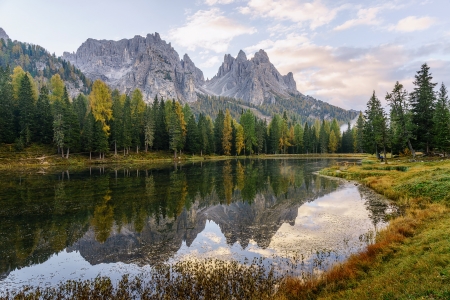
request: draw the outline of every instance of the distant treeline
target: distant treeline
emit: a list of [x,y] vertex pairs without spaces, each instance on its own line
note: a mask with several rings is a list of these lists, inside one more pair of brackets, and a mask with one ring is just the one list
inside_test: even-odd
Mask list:
[[411,154],[415,157],[417,149],[427,154],[438,151],[444,156],[450,149],[450,116],[447,89],[443,83],[438,91],[434,91],[437,84],[432,82],[432,78],[428,65],[424,63],[415,75],[414,90],[409,94],[397,80],[392,92],[386,94],[385,99],[389,105],[390,110],[389,115],[384,109],[374,92],[367,104],[367,108],[358,120],[357,127],[359,134],[357,139],[362,141],[361,145],[366,152],[375,153],[386,152]]
[[20,67],[16,67],[11,74],[10,69],[0,67],[0,143],[14,143],[17,151],[34,143],[53,144],[61,155],[67,157],[74,152],[95,152],[103,159],[104,153],[114,150],[115,154],[122,153],[126,155],[132,150],[138,152],[144,150],[172,150],[176,156],[179,151],[195,154],[244,155],[266,153],[303,153],[352,152],[360,148],[356,140],[356,129],[349,129],[341,135],[337,119],[330,122],[326,120],[302,124],[301,120],[289,119],[286,113],[273,115],[271,122],[259,119],[249,110],[241,109],[241,113],[233,118],[228,110],[219,110],[214,120],[208,115],[201,113],[196,116],[187,104],[183,106],[177,101],[155,98],[152,104],[145,104],[141,91],[137,89],[126,95],[116,90],[111,91],[105,83],[99,80],[94,82],[89,95],[80,94],[75,99],[70,99],[64,82],[59,74],[53,75],[47,84],[37,81]]

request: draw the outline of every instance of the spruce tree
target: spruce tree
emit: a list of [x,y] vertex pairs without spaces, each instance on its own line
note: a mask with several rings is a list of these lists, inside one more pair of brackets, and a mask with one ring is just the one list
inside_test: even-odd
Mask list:
[[200,142],[199,129],[195,119],[194,115],[191,114],[187,124],[186,148],[187,151],[193,154],[198,153],[200,150]]
[[421,66],[421,70],[419,70],[415,76],[415,81],[413,82],[415,86],[414,90],[410,95],[410,103],[411,107],[413,128],[412,133],[415,137],[414,144],[418,147],[422,149],[427,153],[429,153],[432,146],[433,138],[433,130],[434,126],[433,122],[433,118],[435,107],[435,98],[434,87],[438,84],[432,82],[432,77],[427,64],[426,63]]
[[4,68],[0,66],[0,143],[12,143],[17,135],[15,131],[14,120],[14,107],[13,90],[11,82],[10,71],[8,68]]
[[281,137],[281,125],[282,121],[281,117],[277,114],[275,114],[269,126],[269,138],[268,136],[269,141],[269,145],[270,153],[277,154],[279,149],[279,141]]
[[47,88],[43,86],[40,91],[40,95],[36,104],[36,114],[35,129],[36,127],[35,136],[35,140],[40,143],[45,144],[51,144],[53,137],[53,117],[49,100],[49,92]]
[[372,145],[372,150],[378,155],[379,151],[378,150],[379,148],[383,149],[385,163],[387,163],[386,154],[386,148],[389,142],[389,130],[385,113],[380,101],[376,96],[374,91],[372,96],[369,100],[367,104],[367,108],[365,112],[365,126],[364,135],[367,145]]
[[355,129],[356,130],[355,147],[355,152],[359,153],[363,153],[364,151],[364,133],[365,121],[362,112],[360,112],[358,117]]
[[222,153],[226,155],[230,155],[231,154],[231,150],[232,130],[232,119],[230,113],[228,109],[226,109],[226,112],[223,123],[222,142]]
[[434,142],[437,148],[445,154],[449,152],[450,148],[450,116],[448,96],[447,90],[444,84],[442,83],[440,90],[439,89],[437,100],[435,112],[433,117],[434,129],[433,127],[434,138]]
[[34,139],[33,135],[34,123],[36,114],[36,110],[33,95],[31,80],[28,74],[25,74],[22,78],[20,82],[20,87],[18,93],[17,113],[17,117],[19,128],[19,133],[25,145],[29,145]]
[[397,144],[397,151],[402,151],[407,146],[415,159],[415,151],[412,145],[411,140],[413,136],[412,133],[412,125],[411,114],[409,110],[407,95],[408,95],[402,84],[397,81],[392,92],[387,94],[385,99],[388,102],[391,109],[390,113],[391,129],[392,133],[393,147]]
[[223,154],[223,148],[222,143],[223,139],[224,121],[225,117],[222,110],[219,110],[218,114],[214,122],[214,152],[219,155]]

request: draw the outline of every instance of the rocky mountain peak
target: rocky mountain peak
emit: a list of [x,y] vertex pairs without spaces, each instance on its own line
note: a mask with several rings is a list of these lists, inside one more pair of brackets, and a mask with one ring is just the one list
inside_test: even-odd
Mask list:
[[202,92],[197,88],[204,84],[204,79],[202,71],[196,67],[190,58],[186,54],[181,61],[178,54],[170,44],[161,39],[160,34],[156,32],[145,37],[137,35],[130,39],[123,39],[119,41],[88,39],[77,49],[76,53],[64,53],[63,58],[75,65],[92,80],[99,79],[103,80],[113,88],[117,88],[121,93],[129,93],[138,87],[143,93],[145,100],[151,102],[156,96],[166,99],[176,99],[187,102],[197,101],[197,92]]
[[3,28],[0,27],[0,39],[8,40],[9,38],[9,37],[6,32],[5,32]]
[[284,76],[282,76],[270,61],[267,53],[263,50],[259,50],[252,59],[248,60],[246,54],[241,50],[237,55],[236,59],[229,54],[224,55],[224,61],[220,67],[216,76],[206,82],[203,87],[205,91],[214,95],[232,97],[244,100],[253,104],[260,105],[266,101],[273,103],[275,102],[276,97],[286,98],[300,94],[296,88],[296,83],[291,72]]
[[257,52],[256,52],[252,60],[257,63],[270,63],[270,62],[269,58],[267,54],[264,50],[261,49]]
[[244,51],[242,50],[240,50],[236,59],[238,61],[247,61],[247,57]]

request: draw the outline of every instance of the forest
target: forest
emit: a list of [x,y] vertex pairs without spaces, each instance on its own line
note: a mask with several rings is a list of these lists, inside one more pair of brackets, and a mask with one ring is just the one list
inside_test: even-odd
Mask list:
[[44,82],[18,66],[12,70],[0,66],[0,143],[13,144],[17,152],[34,143],[54,146],[56,152],[67,159],[71,153],[84,153],[92,159],[92,152],[102,160],[110,151],[117,155],[127,155],[131,152],[148,151],[172,151],[175,158],[182,153],[201,155],[225,155],[338,153],[382,153],[391,152],[395,154],[415,155],[418,150],[428,154],[439,150],[443,156],[450,146],[449,112],[447,91],[444,85],[437,92],[428,67],[425,63],[417,73],[413,93],[408,93],[398,81],[391,92],[385,96],[390,109],[389,116],[374,92],[368,102],[366,112],[360,113],[356,126],[349,126],[341,133],[339,122],[335,119],[331,121],[324,119],[304,122],[299,118],[286,112],[272,115],[269,122],[259,118],[250,110],[233,103],[225,111],[215,108],[210,96],[202,100],[210,102],[212,116],[195,108],[172,99],[154,99],[153,103],[145,103],[141,92],[138,88],[127,95],[111,89],[99,79],[91,85],[89,94],[80,94],[71,100],[65,83],[58,72]]
[[80,94],[71,100],[64,82],[59,74],[53,75],[46,85],[32,77],[30,73],[17,66],[12,72],[7,68],[0,68],[0,143],[14,144],[17,152],[34,143],[54,145],[60,156],[68,158],[71,153],[96,153],[100,159],[111,150],[115,155],[133,152],[154,150],[173,151],[176,158],[177,153],[187,152],[191,154],[244,155],[268,153],[300,153],[353,152],[353,137],[356,133],[350,129],[342,135],[337,120],[302,124],[300,120],[288,118],[286,112],[281,115],[275,114],[269,124],[264,120],[259,119],[248,109],[232,117],[230,110],[219,110],[214,119],[204,113],[194,114],[189,105],[170,99],[156,99],[150,104],[145,103],[141,92],[138,88],[127,95],[111,89],[99,79],[93,83],[91,91],[88,95]]

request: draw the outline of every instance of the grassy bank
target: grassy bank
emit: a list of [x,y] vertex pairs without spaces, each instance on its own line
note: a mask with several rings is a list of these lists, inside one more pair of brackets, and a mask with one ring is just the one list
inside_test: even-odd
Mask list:
[[365,160],[361,166],[337,166],[323,170],[321,174],[357,181],[388,197],[404,208],[404,215],[392,220],[388,228],[379,234],[375,244],[371,245],[363,252],[352,256],[344,263],[335,267],[320,278],[306,282],[293,278],[286,278],[280,290],[286,299],[450,299],[450,161],[428,161],[422,162],[392,161],[387,166],[374,160]]

